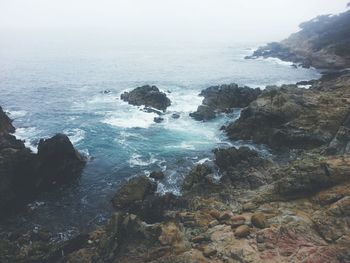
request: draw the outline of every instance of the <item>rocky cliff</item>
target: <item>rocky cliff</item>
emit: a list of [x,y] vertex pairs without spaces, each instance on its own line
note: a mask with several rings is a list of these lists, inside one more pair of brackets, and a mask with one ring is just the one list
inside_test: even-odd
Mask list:
[[278,43],[276,42],[270,43],[265,46],[258,48],[250,58],[261,57],[275,57],[286,61],[290,61],[299,64],[299,63],[306,67],[312,66],[317,68],[332,69],[350,68],[350,11],[349,11],[336,15],[324,15],[303,23],[300,26],[300,31],[291,35],[290,37]]

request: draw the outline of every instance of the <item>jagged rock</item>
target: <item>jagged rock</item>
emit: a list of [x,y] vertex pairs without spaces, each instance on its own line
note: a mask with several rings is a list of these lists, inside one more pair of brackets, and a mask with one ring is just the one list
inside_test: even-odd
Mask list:
[[112,201],[113,205],[116,209],[126,209],[135,204],[135,203],[139,203],[143,201],[148,195],[153,195],[155,192],[157,187],[156,183],[151,180],[145,176],[138,176],[140,177],[135,177],[131,179],[124,185],[118,190],[117,194],[113,197]]
[[348,104],[341,99],[342,90],[321,93],[317,90],[310,90],[300,89],[294,85],[285,86],[278,88],[267,88],[259,98],[242,111],[240,118],[226,127],[226,132],[231,139],[251,140],[257,143],[262,143],[278,149],[289,148],[297,148],[308,149],[328,144],[334,137],[347,115],[348,111]]
[[214,110],[210,107],[206,105],[200,105],[199,107],[198,105],[197,111],[189,114],[191,117],[198,121],[207,121],[215,118],[216,116],[216,114]]
[[186,206],[186,202],[180,197],[178,197],[170,193],[163,195],[156,194],[157,184],[145,176],[138,176],[140,177],[135,177],[129,180],[126,184],[122,186],[112,200],[113,205],[117,210],[121,210],[127,212],[133,213],[137,215],[142,219],[148,222],[156,222],[160,221],[163,217],[166,210],[170,210],[179,207]]
[[180,118],[180,114],[178,113],[173,113],[172,116],[173,119],[177,119]]
[[[73,147],[67,136],[63,135],[57,135],[52,138],[39,143],[38,154],[35,154],[25,147],[24,142],[17,139],[8,133],[14,132],[14,128],[5,113],[0,108],[0,208],[15,208],[17,204],[27,202],[41,191],[46,191],[48,186],[59,185],[66,183],[77,177],[80,173],[85,164],[85,160]],[[7,214],[3,213],[4,217]]]
[[236,84],[233,84],[217,86],[213,86],[206,89],[199,94],[204,97],[202,104],[198,108],[196,112],[190,113],[190,116],[199,121],[205,121],[210,120],[215,118],[217,112],[230,112],[234,108],[241,108],[245,107],[254,100],[260,95],[261,91],[260,89],[252,89],[248,87],[240,87]]
[[67,183],[71,181],[75,178],[80,175],[83,168],[85,164],[85,160],[83,156],[75,149],[67,136],[63,134],[57,134],[51,138],[44,140],[40,140],[38,147],[37,161],[38,163],[38,172],[41,178],[39,178],[40,187],[45,187],[49,185],[55,184],[59,184],[59,185]]
[[13,133],[15,130],[10,119],[5,113],[1,107],[0,105],[0,136],[4,134]]
[[171,102],[169,98],[167,98],[166,94],[162,92],[155,86],[154,86],[144,85],[146,86],[139,87],[129,92],[125,92],[121,95],[121,99],[128,102],[130,104],[138,106],[144,105],[147,107],[151,107],[155,108],[159,110],[165,111],[167,107],[171,105]]
[[228,181],[231,185],[242,188],[249,188],[253,189],[258,187],[271,181],[271,179],[269,176],[268,167],[271,165],[270,162],[261,158],[256,151],[252,150],[247,147],[242,147],[238,149],[233,147],[226,149],[214,149],[215,159],[215,163],[219,168],[222,175],[221,181],[226,182]]
[[291,163],[287,168],[283,168],[277,172],[277,174],[273,176],[281,179],[276,182],[275,187],[276,191],[282,196],[295,198],[295,196],[309,195],[316,192],[340,183],[349,180],[350,170],[349,166],[350,162],[349,157],[337,157],[321,158],[317,156],[309,156]]

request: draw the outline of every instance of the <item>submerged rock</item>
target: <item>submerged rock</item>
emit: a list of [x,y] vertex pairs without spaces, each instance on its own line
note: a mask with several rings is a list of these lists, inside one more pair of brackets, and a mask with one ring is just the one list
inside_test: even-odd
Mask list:
[[167,107],[171,105],[171,102],[169,98],[155,86],[144,85],[146,86],[139,87],[129,92],[125,92],[121,95],[121,99],[128,102],[130,104],[134,105],[139,106],[143,105],[147,107],[152,107],[159,110],[165,111]]
[[160,180],[164,179],[165,175],[162,171],[158,170],[160,171],[155,171],[151,172],[150,177],[156,180]]

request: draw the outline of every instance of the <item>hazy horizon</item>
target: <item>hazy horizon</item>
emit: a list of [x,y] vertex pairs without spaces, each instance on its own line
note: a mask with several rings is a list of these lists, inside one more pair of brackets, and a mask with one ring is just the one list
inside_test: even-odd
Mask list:
[[27,40],[37,42],[42,41],[59,45],[63,43],[110,42],[143,43],[156,43],[166,42],[170,43],[185,42],[222,42],[226,43],[247,42],[264,42],[281,40],[297,30],[300,23],[321,14],[333,14],[345,11],[348,0],[331,1],[327,0],[311,0],[306,2],[301,0],[268,0],[264,1],[224,0],[185,1],[155,0],[146,1],[136,0],[113,0],[87,1],[77,0],[73,2],[66,0],[57,1],[31,0],[16,0],[8,1],[0,0],[0,33],[2,37],[3,47],[19,44],[25,44]]

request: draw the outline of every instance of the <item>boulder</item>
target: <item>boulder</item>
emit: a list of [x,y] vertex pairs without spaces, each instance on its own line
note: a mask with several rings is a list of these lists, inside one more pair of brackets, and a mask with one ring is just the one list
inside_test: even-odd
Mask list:
[[154,117],[154,122],[156,123],[160,123],[164,121],[164,118],[160,117]]
[[256,227],[262,229],[267,227],[268,225],[266,216],[262,213],[256,213],[252,215],[251,219],[251,223]]
[[121,99],[133,105],[139,106],[143,105],[147,107],[152,107],[159,110],[165,111],[167,107],[171,105],[171,102],[169,98],[155,86],[144,85],[146,86],[139,87],[129,92],[125,92],[121,95]]
[[118,190],[117,194],[113,197],[112,201],[113,205],[116,209],[125,209],[129,208],[133,205],[140,203],[145,200],[146,196],[154,194],[157,188],[157,184],[145,176],[138,176],[140,177],[135,177],[131,179]]
[[59,184],[59,185],[67,183],[71,181],[80,175],[82,170],[85,165],[85,160],[83,156],[75,149],[67,136],[63,134],[58,134],[50,138],[45,140],[41,139],[38,146],[37,163],[38,161],[38,173],[40,176],[39,180],[41,187],[45,187],[54,184]]
[[200,105],[199,107],[198,105],[197,111],[189,114],[191,117],[198,121],[207,121],[215,118],[216,116],[216,114],[214,110],[210,107],[206,105]]
[[235,236],[238,238],[243,238],[249,235],[250,231],[250,228],[246,225],[242,225],[238,227],[237,227],[235,231]]

